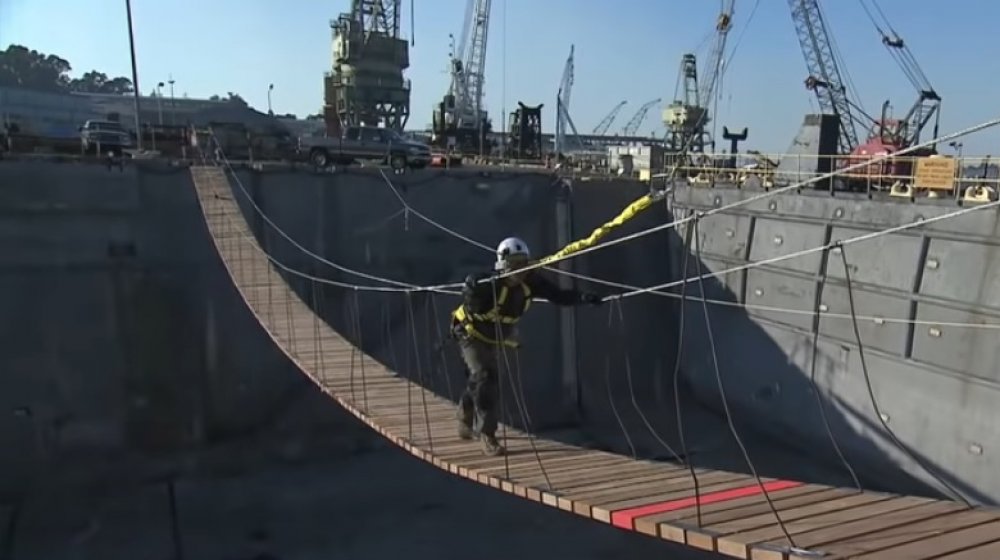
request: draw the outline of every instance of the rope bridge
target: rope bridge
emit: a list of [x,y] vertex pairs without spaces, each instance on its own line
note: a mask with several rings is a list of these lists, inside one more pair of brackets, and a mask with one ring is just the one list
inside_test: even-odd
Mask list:
[[[460,440],[456,431],[455,403],[428,390],[432,373],[416,368],[412,382],[361,351],[363,327],[358,292],[381,292],[385,298],[403,298],[406,309],[407,328],[414,347],[418,347],[418,329],[414,316],[414,294],[419,291],[454,293],[455,286],[422,287],[370,277],[391,286],[360,286],[304,274],[275,259],[258,244],[236,200],[243,195],[234,191],[222,167],[194,167],[191,174],[205,221],[222,260],[247,306],[282,351],[327,394],[373,429],[409,453],[452,473],[515,495],[623,528],[740,558],[876,557],[881,558],[990,558],[1000,555],[1000,512],[951,501],[870,492],[700,468],[684,462],[685,452],[675,453],[676,461],[645,461],[532,436],[515,374],[500,376],[511,388],[524,430],[505,423],[500,427],[508,452],[500,457],[483,457],[478,443]],[[348,318],[340,332],[335,331],[314,310],[323,309],[326,285],[342,290]],[[697,253],[696,218],[686,237]],[[294,277],[301,290],[293,290],[286,278]],[[316,258],[334,268],[345,269],[321,257]],[[612,313],[621,312],[618,301],[612,301]],[[285,235],[264,215],[260,216],[280,234]],[[504,361],[516,364],[516,355]]]

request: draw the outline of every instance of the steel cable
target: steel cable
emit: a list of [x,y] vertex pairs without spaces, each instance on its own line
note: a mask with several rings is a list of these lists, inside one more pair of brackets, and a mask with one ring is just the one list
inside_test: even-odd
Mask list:
[[[406,294],[407,301],[408,319],[412,338],[413,354],[415,359],[417,376],[420,384],[425,386],[426,382],[424,378],[419,351],[420,347],[418,340],[413,309],[412,294]],[[420,390],[425,419],[428,441],[430,450],[433,454],[434,446],[432,437],[427,398],[427,390]]]
[[[921,458],[899,439],[895,433],[888,425],[881,411],[876,398],[865,358],[864,347],[857,321],[853,321],[853,328],[858,349],[858,355],[870,401],[876,417],[883,428],[898,448],[916,463],[959,501],[963,502],[969,508],[973,507],[969,501]],[[846,250],[842,244],[836,244],[840,249],[841,259],[845,276],[849,306],[853,315],[855,307],[850,269],[846,255]]]
[[[611,356],[608,352],[605,356],[606,366],[604,380],[609,403],[611,409],[633,458],[637,460],[638,456],[636,448],[632,441],[625,423],[622,418],[615,403],[614,395],[612,390],[611,377]],[[609,332],[613,326],[614,312],[613,308],[609,306],[608,311],[608,326]],[[624,345],[619,335],[619,345],[623,347]]]
[[[681,285],[678,319],[678,338],[676,348],[674,368],[672,374],[672,386],[675,414],[680,444],[685,457],[685,463],[689,470],[694,486],[697,521],[699,528],[702,524],[702,516],[700,494],[700,482],[695,468],[689,457],[684,428],[680,394],[680,373],[682,362],[685,327],[686,297],[686,283]],[[691,242],[694,229],[689,225],[685,226],[684,247],[682,253],[683,262],[681,275],[686,278],[691,257]]]
[[812,349],[809,378],[812,390],[815,397],[823,424],[832,446],[841,463],[845,468],[859,492],[863,490],[860,480],[853,467],[842,450],[832,428],[828,417],[825,400],[820,393],[819,385],[816,379],[817,357],[819,350],[819,341],[821,317],[819,312],[822,293],[826,285],[828,273],[827,268],[828,252],[824,250],[821,261],[821,278],[820,285],[815,298],[815,306],[816,312],[813,324]]
[[[708,304],[704,301],[706,290],[704,279],[699,280],[700,293],[706,326],[706,331],[711,357],[721,401],[729,428],[745,460],[747,466],[763,494],[783,533],[792,549],[798,548],[773,502],[768,491],[764,485],[744,444],[735,426],[734,420],[729,406],[718,360],[718,356],[710,316]],[[695,259],[696,273],[700,273],[701,265],[701,249],[700,236],[698,231],[699,223],[703,216],[696,214],[691,224],[693,230],[694,244],[696,252]]]
[[[659,444],[671,454],[674,460],[680,463],[684,463],[687,459],[680,456],[665,440],[653,426],[638,403],[634,386],[630,355],[624,343],[623,342],[624,363],[625,367],[626,379],[629,391],[630,400],[633,408],[649,432]],[[613,307],[617,305],[618,327],[622,333],[622,341],[628,341],[627,327],[622,309],[620,300],[616,300],[611,303]]]

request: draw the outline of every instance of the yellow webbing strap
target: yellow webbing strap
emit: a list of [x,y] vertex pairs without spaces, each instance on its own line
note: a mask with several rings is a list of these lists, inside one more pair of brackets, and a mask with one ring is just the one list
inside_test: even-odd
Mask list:
[[[490,344],[497,344],[496,340],[485,335],[476,330],[471,320],[485,322],[498,321],[505,324],[516,324],[520,318],[499,315],[499,310],[506,301],[509,293],[507,286],[502,286],[501,291],[494,307],[484,314],[474,314],[466,312],[464,304],[459,305],[452,313],[454,320],[461,324],[466,333],[477,339]],[[524,312],[531,306],[531,289],[525,284],[521,284],[525,299]],[[502,344],[514,348],[520,347],[517,341],[504,339]]]
[[557,252],[542,258],[537,262],[544,264],[554,261],[594,245],[613,229],[620,226],[650,206],[654,201],[652,197],[647,194],[633,202],[614,218],[593,230],[589,237],[572,242],[561,249]]

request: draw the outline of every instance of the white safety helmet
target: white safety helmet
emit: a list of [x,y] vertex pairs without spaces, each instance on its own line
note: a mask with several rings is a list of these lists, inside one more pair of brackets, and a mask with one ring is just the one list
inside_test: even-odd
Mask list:
[[515,237],[509,237],[500,242],[496,250],[496,261],[495,266],[496,270],[505,270],[509,268],[509,256],[519,255],[526,259],[530,258],[530,251],[527,245],[522,239]]

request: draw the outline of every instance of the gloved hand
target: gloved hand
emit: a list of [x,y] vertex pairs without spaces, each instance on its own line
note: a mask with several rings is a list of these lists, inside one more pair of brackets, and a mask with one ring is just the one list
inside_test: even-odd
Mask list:
[[583,293],[581,296],[582,303],[593,305],[599,305],[603,303],[603,297],[593,293]]

